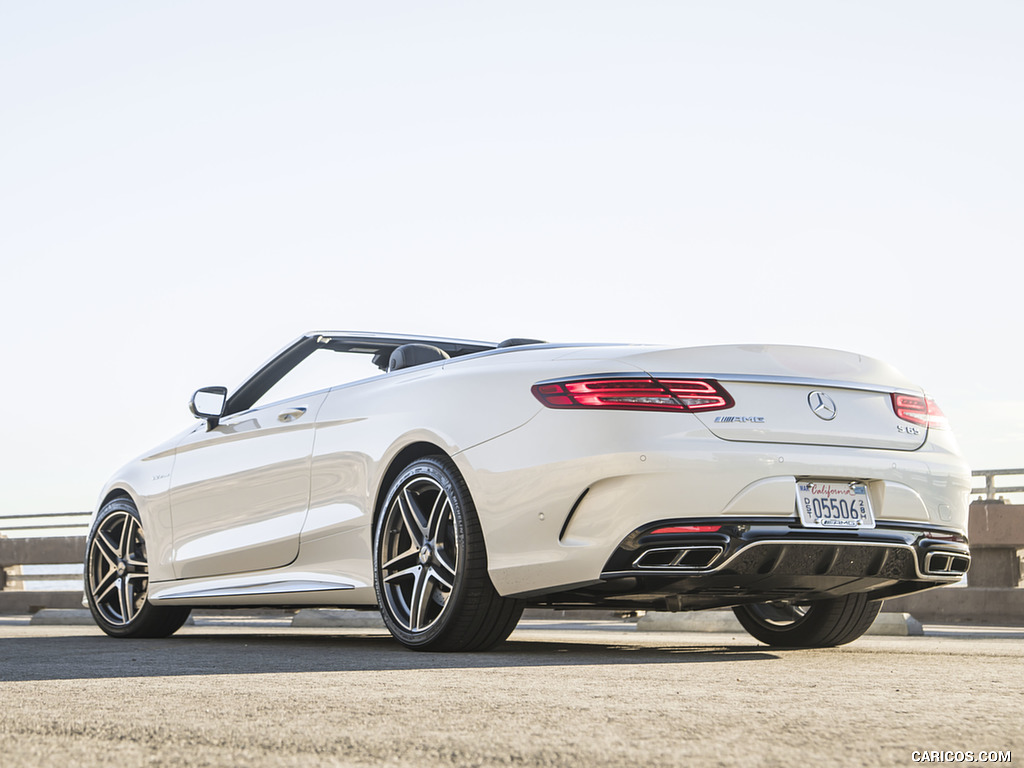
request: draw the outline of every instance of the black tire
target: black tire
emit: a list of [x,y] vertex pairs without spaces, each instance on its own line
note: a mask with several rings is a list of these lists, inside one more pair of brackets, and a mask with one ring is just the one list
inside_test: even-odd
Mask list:
[[524,608],[524,601],[500,597],[488,577],[485,546],[476,510],[467,487],[455,464],[443,455],[421,458],[406,467],[392,483],[378,518],[374,540],[374,584],[382,617],[393,637],[410,649],[436,651],[485,651],[506,639],[516,626]]
[[135,504],[127,497],[112,499],[101,509],[88,535],[84,573],[84,590],[92,614],[98,626],[109,636],[121,638],[149,638],[169,636],[182,626],[188,618],[191,609],[187,607],[160,607],[152,605],[148,599],[149,574],[144,531]]
[[734,613],[747,632],[760,641],[773,646],[808,648],[830,647],[849,643],[863,635],[871,625],[881,609],[882,600],[869,600],[866,595],[850,595],[840,598],[801,603],[776,602],[741,605],[733,608]]

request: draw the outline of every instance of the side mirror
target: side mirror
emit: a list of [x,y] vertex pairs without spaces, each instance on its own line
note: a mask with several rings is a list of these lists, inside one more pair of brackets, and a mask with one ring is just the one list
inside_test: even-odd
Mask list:
[[195,417],[207,419],[208,421],[215,422],[223,415],[227,399],[227,388],[219,386],[201,388],[194,393],[191,399],[189,407],[191,412]]

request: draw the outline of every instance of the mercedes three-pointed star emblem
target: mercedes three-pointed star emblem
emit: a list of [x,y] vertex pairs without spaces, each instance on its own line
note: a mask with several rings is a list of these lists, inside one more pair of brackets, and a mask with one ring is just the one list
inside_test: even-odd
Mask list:
[[836,417],[837,409],[836,405],[833,399],[824,392],[816,390],[811,392],[808,396],[808,402],[811,409],[814,414],[823,420],[830,421]]

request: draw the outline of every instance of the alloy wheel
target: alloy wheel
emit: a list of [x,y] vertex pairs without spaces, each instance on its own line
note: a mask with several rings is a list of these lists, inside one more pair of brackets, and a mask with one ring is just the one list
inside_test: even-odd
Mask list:
[[456,583],[459,564],[458,523],[448,493],[435,479],[424,476],[416,476],[409,479],[394,495],[383,520],[383,536],[381,540],[380,571],[382,592],[391,616],[405,631],[417,633],[427,630],[438,622],[449,602]]
[[127,627],[139,614],[145,605],[148,591],[149,575],[144,534],[138,519],[127,510],[116,510],[102,520],[91,538],[88,559],[87,586],[93,603],[104,620],[114,627]]

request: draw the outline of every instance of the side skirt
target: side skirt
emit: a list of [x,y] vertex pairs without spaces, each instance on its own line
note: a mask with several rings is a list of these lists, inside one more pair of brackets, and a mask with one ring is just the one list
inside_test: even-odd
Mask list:
[[376,605],[376,600],[372,585],[359,584],[330,574],[303,572],[292,572],[271,574],[259,573],[151,583],[149,589],[149,600],[156,605],[226,606],[321,605]]

